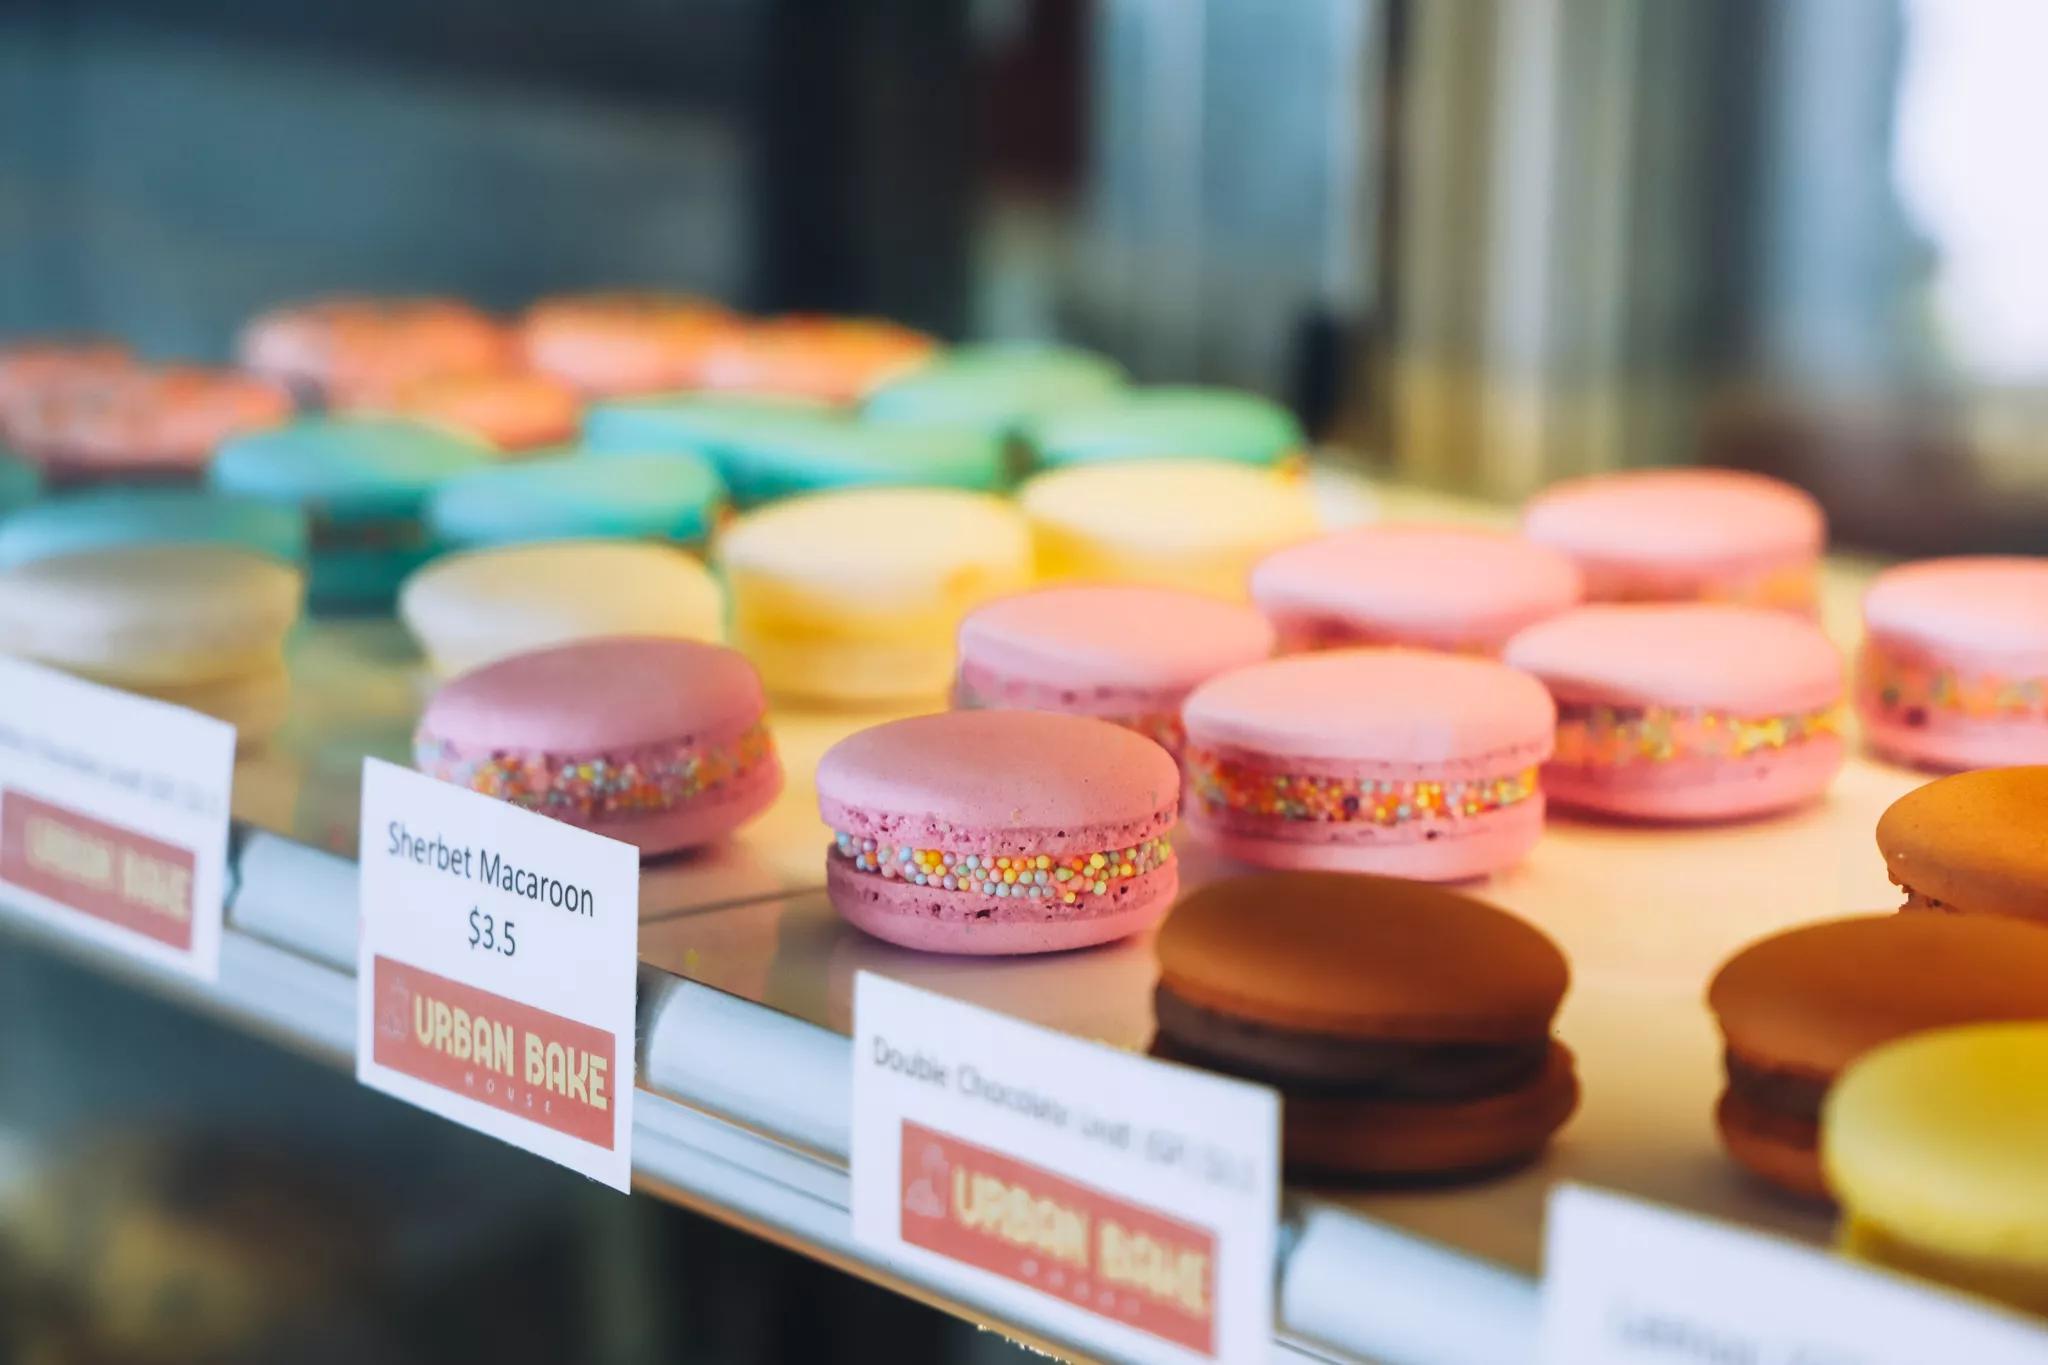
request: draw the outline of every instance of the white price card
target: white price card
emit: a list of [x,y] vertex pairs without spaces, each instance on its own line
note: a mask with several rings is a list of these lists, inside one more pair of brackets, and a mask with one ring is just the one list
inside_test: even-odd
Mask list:
[[1541,1360],[1547,1365],[1677,1365],[1682,1362],[1730,1362],[1736,1365],[2036,1365],[2048,1360],[2048,1329],[1980,1302],[1772,1236],[1584,1187],[1564,1185],[1552,1193],[1546,1237]]
[[864,972],[855,980],[852,1199],[855,1239],[883,1256],[973,1292],[980,1301],[1122,1360],[1153,1362],[1264,1360],[1271,1350],[1279,1177],[1279,1098],[1272,1090],[1076,1039]]
[[381,761],[365,759],[362,786],[359,898],[357,1077],[363,1083],[623,1190],[630,1188],[637,959],[639,859],[635,848]]
[[13,659],[0,659],[0,899],[68,932],[204,981],[217,978],[225,891],[235,736],[233,726],[208,716]]

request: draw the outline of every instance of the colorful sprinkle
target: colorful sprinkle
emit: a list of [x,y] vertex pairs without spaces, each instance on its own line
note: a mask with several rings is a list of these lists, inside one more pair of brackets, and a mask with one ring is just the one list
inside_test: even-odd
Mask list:
[[1751,718],[1713,710],[1646,706],[1627,707],[1569,703],[1560,705],[1556,749],[1553,762],[1566,766],[1609,766],[1690,758],[1739,758],[1755,752],[1781,749],[1818,736],[1840,734],[1842,718],[1838,705],[1809,712]]
[[1898,654],[1871,642],[1864,648],[1859,667],[1859,693],[1866,708],[1895,721],[1911,725],[1923,723],[1929,712],[1944,712],[1978,720],[2048,720],[2048,677],[2016,678],[1993,672],[1965,673],[1957,669]]
[[1449,781],[1397,781],[1275,773],[1200,749],[1190,749],[1186,765],[1196,798],[1209,810],[1288,820],[1392,826],[1419,819],[1454,819],[1486,814],[1523,801],[1537,790],[1536,768],[1491,778]]
[[773,744],[765,724],[756,724],[726,747],[651,749],[613,757],[569,757],[532,751],[493,751],[484,758],[463,758],[449,745],[424,734],[415,737],[415,765],[427,774],[543,814],[584,818],[655,813],[670,810],[744,775],[773,758]]
[[960,853],[943,849],[888,845],[843,832],[835,832],[831,855],[851,863],[857,871],[892,879],[1003,898],[1019,898],[1076,904],[1083,895],[1106,895],[1115,884],[1143,876],[1169,863],[1173,856],[1169,838],[1161,836],[1127,848],[1083,854],[1051,855],[1026,851],[992,856]]

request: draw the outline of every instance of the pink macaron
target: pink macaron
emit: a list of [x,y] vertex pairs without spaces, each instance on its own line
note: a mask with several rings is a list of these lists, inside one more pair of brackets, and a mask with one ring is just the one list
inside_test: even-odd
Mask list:
[[985,709],[914,717],[859,731],[825,753],[816,774],[820,813],[835,835],[827,857],[827,892],[840,915],[877,938],[922,951],[989,955],[1058,951],[1109,942],[1148,928],[1164,915],[1178,888],[1178,868],[1168,838],[1177,816],[1181,781],[1174,760],[1159,745],[1127,729],[1088,717],[1031,711]]
[[1819,505],[1798,487],[1765,476],[1734,470],[1694,468],[1645,470],[1580,479],[1556,485],[1533,499],[1524,510],[1523,534],[1572,558],[1584,572],[1588,601],[1720,601],[1813,614],[1816,609],[1817,569],[1825,538],[1825,520]]
[[1530,628],[1509,642],[1505,661],[1542,679],[1558,704],[1556,752],[1541,778],[1553,802],[1608,815],[1662,821],[1709,821],[1751,816],[1806,803],[1822,795],[1844,760],[1840,731],[1845,669],[1840,654],[1816,625],[1786,612],[1709,603],[1592,605]]
[[1270,657],[1274,646],[1273,628],[1250,606],[1164,587],[1093,585],[1051,588],[1000,599],[971,612],[960,626],[954,703],[959,709],[1010,708],[1068,712],[1104,719],[1145,734],[1178,756],[1182,746],[1180,706],[1193,687],[1219,673]]
[[1197,688],[1185,704],[1186,762],[1193,793],[1189,819],[1230,857],[1264,867],[1368,872],[1430,880],[1459,880],[1481,876],[1519,861],[1541,835],[1544,805],[1535,770],[1551,752],[1555,716],[1549,696],[1537,680],[1491,660],[1398,648],[1371,648],[1292,656],[1227,673]]
[[1866,636],[1858,667],[1857,702],[1869,743],[1879,752],[1914,764],[1943,769],[2048,763],[2048,557],[1959,557],[1905,564],[1879,575],[1863,599]]
[[1359,645],[1402,644],[1460,652],[1495,654],[1517,630],[1578,605],[1585,591],[1579,569],[1562,553],[1518,537],[1475,528],[1397,524],[1359,527],[1278,551],[1258,564],[1251,574],[1251,595],[1278,631],[1281,648],[1287,652]]
[[514,655],[461,674],[433,693],[415,733],[415,766],[429,774],[638,847],[645,856],[702,845],[728,834],[772,803],[784,779],[763,715],[763,689],[753,668],[739,653],[719,646],[673,638],[611,637]]

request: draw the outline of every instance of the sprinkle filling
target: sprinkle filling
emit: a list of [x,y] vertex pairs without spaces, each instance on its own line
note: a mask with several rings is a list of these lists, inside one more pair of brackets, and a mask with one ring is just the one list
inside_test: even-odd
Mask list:
[[660,746],[607,757],[578,758],[530,751],[497,750],[481,757],[463,757],[450,745],[423,733],[415,738],[416,767],[429,775],[544,814],[587,818],[654,814],[669,811],[731,783],[773,760],[773,744],[765,723],[757,723],[728,744],[709,747]]
[[1909,725],[1923,724],[1935,711],[1980,720],[2048,720],[2048,677],[2011,677],[1991,672],[1971,673],[1902,656],[1873,643],[1863,650],[1858,687],[1866,703],[1882,714]]
[[1843,721],[1839,704],[1805,712],[1751,718],[1708,709],[1561,703],[1554,763],[1564,766],[1618,766],[1693,758],[1724,759],[1783,749],[1816,737],[1840,734]]
[[1426,819],[1456,819],[1483,815],[1517,804],[1537,791],[1537,770],[1532,766],[1511,774],[1467,780],[1433,781],[1327,777],[1275,773],[1198,748],[1187,751],[1187,770],[1197,799],[1209,810],[1293,821],[1370,824],[1389,827]]
[[1143,876],[1172,862],[1170,839],[1163,835],[1126,848],[1079,854],[1051,855],[1026,851],[973,854],[941,849],[894,845],[836,830],[831,855],[852,865],[856,871],[919,886],[1005,898],[1028,899],[1073,905],[1085,898],[1111,894],[1120,883]]

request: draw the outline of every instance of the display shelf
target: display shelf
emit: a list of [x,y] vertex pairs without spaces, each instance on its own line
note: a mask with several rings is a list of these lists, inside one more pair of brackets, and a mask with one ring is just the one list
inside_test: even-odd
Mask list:
[[[1896,904],[1871,836],[1878,813],[1923,776],[1854,757],[1823,804],[1782,818],[1695,830],[1588,823],[1557,816],[1532,857],[1475,890],[1541,924],[1568,952],[1575,976],[1557,1030],[1578,1055],[1584,1104],[1548,1155],[1520,1173],[1465,1188],[1405,1191],[1290,1190],[1278,1273],[1279,1355],[1306,1358],[1506,1364],[1534,1358],[1544,1200],[1559,1180],[1583,1181],[1816,1243],[1828,1234],[1822,1217],[1771,1197],[1738,1174],[1715,1145],[1711,1107],[1720,1083],[1718,1044],[1701,999],[1711,970],[1741,943],[1793,922]],[[1081,1036],[1135,1050],[1150,1042],[1154,970],[1149,939],[1038,959],[976,960],[915,955],[866,938],[834,917],[820,890],[825,840],[808,774],[831,741],[888,713],[776,713],[772,721],[791,776],[788,790],[766,815],[721,849],[648,864],[643,873],[637,1174],[645,1187],[982,1322],[966,1284],[925,1280],[874,1259],[851,1241],[846,1174],[852,978],[864,968]],[[295,713],[279,740],[238,765],[232,895],[219,986],[206,991],[165,975],[160,986],[321,1055],[345,1062],[353,1041],[356,811],[363,754],[405,762],[412,719],[430,681],[395,623],[368,619],[311,623],[294,643]],[[1826,571],[1827,619],[1847,646],[1866,566],[1836,562]],[[1391,515],[1498,522],[1500,512],[1407,493],[1387,498]],[[1183,882],[1194,885],[1225,869],[1197,838],[1182,838]],[[991,1325],[1056,1351],[1071,1348],[1026,1319]]]

